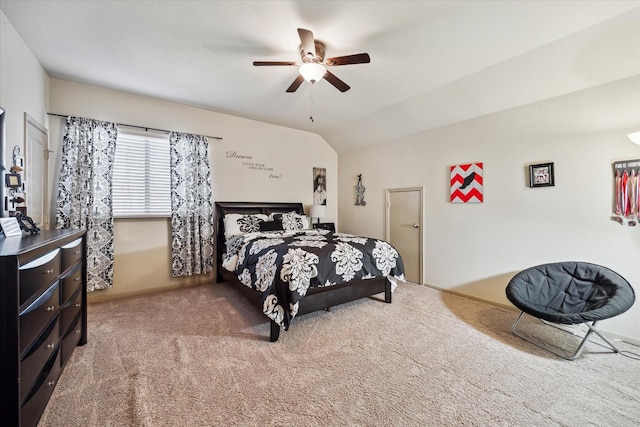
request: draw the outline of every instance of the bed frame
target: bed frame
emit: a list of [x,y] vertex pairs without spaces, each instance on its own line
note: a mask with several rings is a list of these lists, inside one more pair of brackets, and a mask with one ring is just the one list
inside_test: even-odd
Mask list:
[[[262,312],[262,303],[259,293],[243,284],[238,279],[235,274],[226,270],[222,267],[222,254],[225,243],[223,218],[227,213],[254,214],[265,214],[290,212],[294,211],[304,215],[303,205],[298,203],[222,202],[215,202],[216,254],[216,279],[217,283],[226,282],[234,287]],[[297,316],[320,310],[326,310],[334,306],[384,292],[386,304],[392,301],[391,284],[387,278],[381,278],[353,281],[329,287],[315,287],[309,288],[304,298],[300,301]],[[274,342],[278,340],[281,327],[271,320],[270,325],[270,341]]]

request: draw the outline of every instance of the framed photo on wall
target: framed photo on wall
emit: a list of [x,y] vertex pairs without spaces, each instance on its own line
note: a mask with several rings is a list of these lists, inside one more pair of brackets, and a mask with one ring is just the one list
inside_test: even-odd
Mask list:
[[6,187],[14,188],[15,189],[20,188],[22,183],[20,174],[16,173],[6,173],[5,176],[5,183]]
[[326,205],[326,197],[327,199],[326,190],[326,168],[314,167],[313,170],[313,205]]
[[532,188],[550,186],[555,186],[554,173],[554,165],[552,161],[548,163],[535,164],[529,166],[529,173],[530,187]]

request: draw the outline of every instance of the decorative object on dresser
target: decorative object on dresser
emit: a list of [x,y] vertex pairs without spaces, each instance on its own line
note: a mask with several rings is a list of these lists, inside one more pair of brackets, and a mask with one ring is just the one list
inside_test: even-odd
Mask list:
[[17,218],[13,217],[6,218],[0,218],[0,227],[2,232],[6,238],[20,237],[22,236],[22,232]]
[[84,345],[87,341],[86,280],[87,264],[85,230],[61,230],[44,230],[40,234],[24,235],[19,238],[0,238],[0,361],[0,385],[1,391],[0,410],[7,425],[18,426],[36,426],[65,366],[76,345]]
[[21,229],[31,234],[36,234],[40,232],[40,228],[36,225],[32,218],[23,214],[21,211],[16,211],[15,217],[18,222]]

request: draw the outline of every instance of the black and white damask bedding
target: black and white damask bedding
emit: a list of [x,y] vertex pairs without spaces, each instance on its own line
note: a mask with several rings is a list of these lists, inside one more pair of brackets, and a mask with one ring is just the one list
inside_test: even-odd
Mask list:
[[[299,303],[310,287],[326,287],[355,280],[388,277],[394,291],[398,280],[404,281],[404,267],[400,255],[392,245],[385,241],[342,233],[333,233],[328,230],[293,229],[264,232],[254,231],[229,237],[226,242],[226,252],[223,256],[223,267],[229,271],[234,272],[243,284],[254,289],[261,294],[263,312],[271,319],[286,330],[298,311]],[[288,218],[274,220],[282,220],[286,223]]]

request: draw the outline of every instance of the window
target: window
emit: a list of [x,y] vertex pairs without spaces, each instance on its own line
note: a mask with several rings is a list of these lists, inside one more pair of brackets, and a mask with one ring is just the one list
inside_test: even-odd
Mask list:
[[130,131],[126,132],[119,131],[116,146],[113,174],[113,218],[160,217],[171,217],[170,163],[170,152],[168,135],[151,133],[137,134]]

